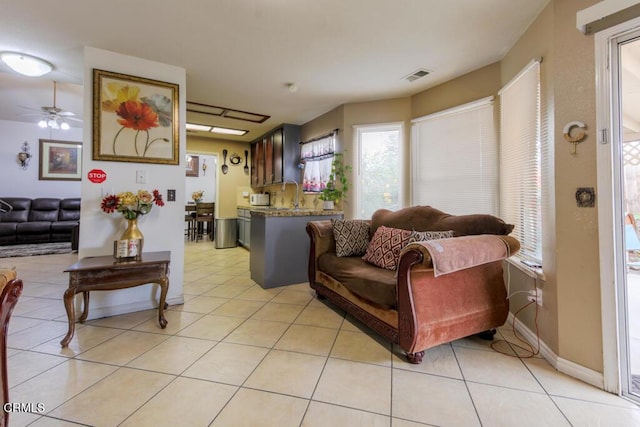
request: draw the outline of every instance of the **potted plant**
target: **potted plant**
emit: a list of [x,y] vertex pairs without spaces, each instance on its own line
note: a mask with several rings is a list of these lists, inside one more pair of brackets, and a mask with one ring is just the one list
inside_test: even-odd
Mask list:
[[344,164],[344,153],[336,153],[332,162],[331,170],[328,181],[325,188],[321,192],[319,198],[324,201],[323,208],[329,210],[335,208],[334,204],[342,199],[346,198],[346,194],[349,188],[349,183],[347,175],[352,170],[351,166]]

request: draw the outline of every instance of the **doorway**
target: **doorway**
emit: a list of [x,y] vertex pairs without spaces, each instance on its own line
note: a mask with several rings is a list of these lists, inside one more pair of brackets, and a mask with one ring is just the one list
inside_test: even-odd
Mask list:
[[640,20],[636,19],[604,31],[596,36],[596,59],[598,78],[597,112],[598,116],[598,187],[600,195],[599,212],[603,333],[604,355],[604,385],[606,390],[615,392],[640,404],[640,231],[638,227],[640,220]]

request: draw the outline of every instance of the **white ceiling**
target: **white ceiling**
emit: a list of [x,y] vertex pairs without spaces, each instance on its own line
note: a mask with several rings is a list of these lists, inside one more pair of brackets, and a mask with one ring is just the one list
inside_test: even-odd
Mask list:
[[[19,77],[0,63],[0,120],[38,121],[22,115],[27,107],[51,106],[53,101],[52,79],[58,81],[57,106],[80,115],[83,78],[83,47],[89,46],[183,67],[187,74],[187,100],[195,102],[269,115],[270,119],[259,126],[227,118],[214,124],[251,130],[242,140],[249,141],[281,123],[302,124],[344,103],[409,96],[501,59],[545,6],[548,0],[321,0],[190,0],[186,1],[116,0],[105,2],[82,0],[63,0],[45,4],[40,0],[3,0],[0,4],[0,51],[16,51],[44,58],[55,66],[54,72],[40,78]],[[422,67],[432,73],[410,84],[402,78]],[[287,90],[286,83],[295,83],[299,88],[295,93]]]

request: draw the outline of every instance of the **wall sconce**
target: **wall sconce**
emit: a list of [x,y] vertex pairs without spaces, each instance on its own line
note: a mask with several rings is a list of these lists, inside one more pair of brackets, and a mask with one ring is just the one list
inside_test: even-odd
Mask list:
[[28,142],[26,141],[22,144],[21,149],[21,151],[17,154],[17,158],[21,168],[25,171],[27,169],[30,161],[31,155],[29,152],[30,148]]

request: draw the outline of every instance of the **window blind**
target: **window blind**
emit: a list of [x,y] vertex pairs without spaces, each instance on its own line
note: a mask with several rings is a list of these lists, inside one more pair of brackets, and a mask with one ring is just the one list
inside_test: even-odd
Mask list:
[[540,70],[539,61],[535,60],[526,67],[499,92],[500,99],[501,147],[500,161],[501,175],[501,190],[500,194],[501,210],[501,217],[507,222],[515,225],[512,235],[520,241],[521,245],[520,257],[542,264],[541,248],[542,242],[542,153],[540,128]]
[[437,113],[412,120],[412,204],[417,205],[428,205],[448,213],[457,215],[480,213],[496,215],[498,210],[498,149],[494,118],[493,96]]

